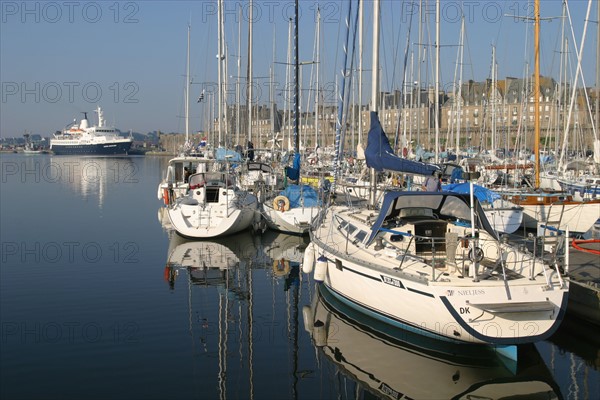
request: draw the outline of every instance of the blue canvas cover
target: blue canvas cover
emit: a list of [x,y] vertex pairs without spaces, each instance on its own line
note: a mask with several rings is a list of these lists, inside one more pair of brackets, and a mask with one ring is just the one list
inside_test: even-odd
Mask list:
[[[496,200],[501,198],[500,195],[484,187],[474,184],[473,186],[474,196],[481,202],[493,203]],[[469,183],[455,183],[453,184],[443,185],[441,190],[448,191],[463,194],[469,194],[470,192]]]
[[440,171],[437,166],[409,160],[399,157],[394,154],[388,139],[380,123],[378,116],[376,112],[371,112],[371,124],[368,136],[368,143],[365,151],[365,155],[367,166],[378,171],[388,170],[413,174],[424,175],[433,175],[435,171]]
[[300,171],[300,154],[296,153],[294,157],[293,163],[293,167],[287,167],[285,168],[286,174],[288,178],[295,181],[299,179]]
[[241,157],[239,153],[233,150],[222,148],[221,147],[216,149],[216,160],[219,161],[240,162],[241,162]]
[[308,185],[289,185],[279,194],[286,196],[289,200],[290,204],[290,208],[309,207],[315,207],[319,205],[318,194],[316,190],[312,187]]

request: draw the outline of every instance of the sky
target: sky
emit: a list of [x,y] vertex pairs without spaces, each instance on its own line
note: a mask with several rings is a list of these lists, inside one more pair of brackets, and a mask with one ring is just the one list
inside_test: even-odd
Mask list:
[[[26,132],[48,136],[88,112],[95,123],[92,111],[99,105],[103,108],[107,122],[121,130],[145,133],[152,131],[184,132],[184,95],[186,68],[187,28],[191,28],[190,73],[190,124],[193,132],[204,128],[217,78],[217,1],[6,1],[2,0],[0,22],[0,137],[20,137]],[[492,45],[496,48],[498,79],[508,76],[521,78],[533,71],[533,24],[526,18],[533,16],[533,2],[520,0],[475,1],[441,0],[440,23],[440,86],[449,89],[458,81],[457,65],[463,65],[463,80],[484,80],[491,77]],[[293,15],[294,1],[255,1],[251,7],[248,1],[224,1],[224,18],[229,104],[235,100],[235,82],[240,76],[243,87],[246,77],[248,22],[253,14],[253,52],[254,100],[259,104],[269,103],[269,75],[272,68],[275,96],[281,108],[289,97],[286,84],[289,20]],[[420,64],[422,87],[434,85],[435,1],[423,0],[421,37],[419,41],[418,0],[381,0],[381,41],[380,45],[381,91],[401,89],[403,80],[415,82]],[[357,2],[299,0],[299,61],[308,64],[301,67],[302,109],[310,109],[309,88],[315,87],[316,67],[315,39],[317,8],[321,16],[319,79],[323,101],[336,104],[336,82],[341,82],[346,20],[349,3],[352,7],[351,27],[354,23]],[[571,0],[568,4],[571,21],[562,18],[562,1],[544,0],[541,4],[541,74],[559,79],[561,31],[564,20],[568,47],[568,79],[574,80],[577,61],[575,46],[579,49],[585,24],[588,0]],[[593,1],[581,60],[586,87],[595,86],[596,72],[598,1]],[[372,1],[364,1],[363,103],[367,105],[370,92]],[[461,63],[458,56],[462,11],[465,21],[464,57]],[[352,69],[358,71],[358,38],[351,34],[348,49],[355,48]],[[196,102],[203,89],[206,93],[204,102]],[[241,25],[241,51],[237,49]],[[242,69],[238,76],[238,58]],[[404,53],[408,64],[404,70]]]

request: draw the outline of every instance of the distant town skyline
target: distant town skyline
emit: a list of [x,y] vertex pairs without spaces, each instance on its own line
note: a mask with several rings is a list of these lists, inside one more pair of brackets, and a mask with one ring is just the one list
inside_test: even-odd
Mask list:
[[[190,123],[192,132],[205,129],[207,112],[217,80],[217,1],[87,2],[20,2],[2,1],[0,28],[0,137],[22,136],[26,132],[47,136],[88,112],[94,122],[93,108],[103,106],[108,123],[125,132],[131,130],[142,133],[153,131],[175,132],[184,130],[184,98],[187,26],[191,24]],[[491,46],[496,48],[499,79],[510,77],[522,78],[533,73],[532,26],[526,18],[532,16],[532,1],[441,1],[441,87],[446,90],[454,86],[462,8],[466,29],[463,64],[463,80],[483,81],[491,76]],[[253,14],[248,2],[226,1],[224,13],[229,105],[234,101],[239,58],[241,85],[244,89],[247,64],[247,35],[249,15],[254,14],[254,74],[256,105],[269,104],[270,68],[274,72],[275,96],[280,108],[285,107],[289,19],[293,14],[293,2],[254,1]],[[433,86],[435,27],[435,1],[423,1],[421,41],[419,41],[418,2],[382,0],[381,90],[391,92],[415,81],[420,63],[422,87]],[[321,13],[320,82],[322,100],[329,105],[336,102],[335,87],[340,81],[348,1],[318,2],[300,0],[299,62],[313,62],[317,8]],[[589,1],[581,0],[568,2],[573,33],[568,18],[561,19],[562,1],[542,1],[541,72],[559,81],[561,73],[561,34],[563,20],[568,44],[568,79],[574,80],[577,60],[574,40],[579,51]],[[581,68],[587,88],[595,85],[598,1],[591,6]],[[363,104],[367,104],[370,85],[372,1],[365,1],[364,6]],[[308,89],[315,86],[315,63],[302,66],[302,110],[309,111],[313,106]],[[203,102],[197,102],[203,89],[207,94]],[[238,28],[243,35],[238,52]],[[359,69],[357,54],[352,68]],[[420,47],[421,63],[417,61]],[[407,65],[403,73],[405,54]],[[358,53],[357,38],[354,47]]]

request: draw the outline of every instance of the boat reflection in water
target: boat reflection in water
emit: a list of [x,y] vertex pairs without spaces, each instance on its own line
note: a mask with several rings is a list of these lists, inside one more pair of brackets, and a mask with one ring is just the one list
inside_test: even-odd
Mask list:
[[41,170],[43,179],[50,183],[60,182],[78,195],[85,201],[93,201],[97,198],[98,208],[103,209],[108,194],[122,192],[126,188],[135,188],[139,181],[138,170],[132,159],[128,157],[93,157],[71,156],[51,156],[45,159],[39,158],[33,162],[40,164],[31,167],[35,170]]
[[260,238],[259,254],[264,264],[272,266],[272,274],[276,277],[289,277],[292,273],[295,279],[299,277],[299,265],[303,258],[304,252],[309,242],[309,238],[305,236],[295,235],[291,235],[271,230],[266,230]]
[[[260,237],[248,231],[225,237],[199,241],[190,241],[170,231],[170,242],[164,276],[174,296],[174,302],[169,312],[177,316],[178,322],[169,327],[169,337],[173,340],[191,340],[191,353],[182,357],[181,363],[189,362],[195,374],[187,378],[194,380],[193,391],[177,393],[180,398],[297,398],[300,382],[295,378],[298,365],[299,300],[300,296],[299,260],[302,256],[301,249],[306,246],[303,238],[267,232]],[[281,377],[274,383],[270,370],[264,368],[265,356],[269,363],[276,363]],[[286,320],[285,324],[279,325],[279,320]],[[254,369],[255,363],[262,367]],[[290,365],[284,360],[292,360]]]
[[367,398],[373,395],[384,398],[401,399],[446,399],[461,398],[468,399],[517,398],[551,399],[562,398],[559,390],[534,345],[519,345],[518,364],[494,353],[489,347],[479,346],[450,345],[431,340],[381,323],[355,311],[339,302],[325,290],[320,289],[315,292],[311,305],[303,308],[305,329],[312,335],[313,343],[325,357],[332,361],[345,376],[356,382],[356,398]]
[[200,241],[187,240],[173,231],[169,231],[170,239],[167,262],[165,267],[164,276],[172,288],[181,270],[186,270],[189,274],[189,278],[192,284],[198,285],[211,286],[227,285],[229,281],[233,283],[234,269],[256,258],[256,247],[253,236],[249,232],[245,232],[227,237]]

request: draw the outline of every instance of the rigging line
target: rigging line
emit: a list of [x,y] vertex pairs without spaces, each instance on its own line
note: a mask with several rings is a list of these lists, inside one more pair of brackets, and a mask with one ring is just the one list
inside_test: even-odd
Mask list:
[[342,47],[344,52],[344,57],[342,71],[342,82],[338,100],[338,111],[334,144],[334,159],[333,163],[334,169],[334,179],[330,193],[335,193],[335,189],[337,184],[337,180],[340,170],[340,160],[342,143],[340,139],[341,137],[342,124],[343,120],[343,112],[345,88],[346,84],[347,68],[348,46],[350,29],[350,21],[352,10],[352,3],[351,0],[348,4],[348,12],[345,20],[346,32],[346,38]]
[[[397,109],[400,111],[404,106],[404,93],[407,89],[406,88],[406,78],[408,57],[408,53],[411,35],[412,27],[412,22],[413,18],[410,18],[408,27],[407,32],[407,37],[405,47],[403,62],[402,77],[401,94],[399,102]],[[398,150],[398,145],[400,130],[400,125],[401,119],[403,112],[399,112],[397,114],[396,131],[394,147],[394,151]],[[401,8],[404,9],[404,6]],[[403,17],[401,14],[401,18]]]

